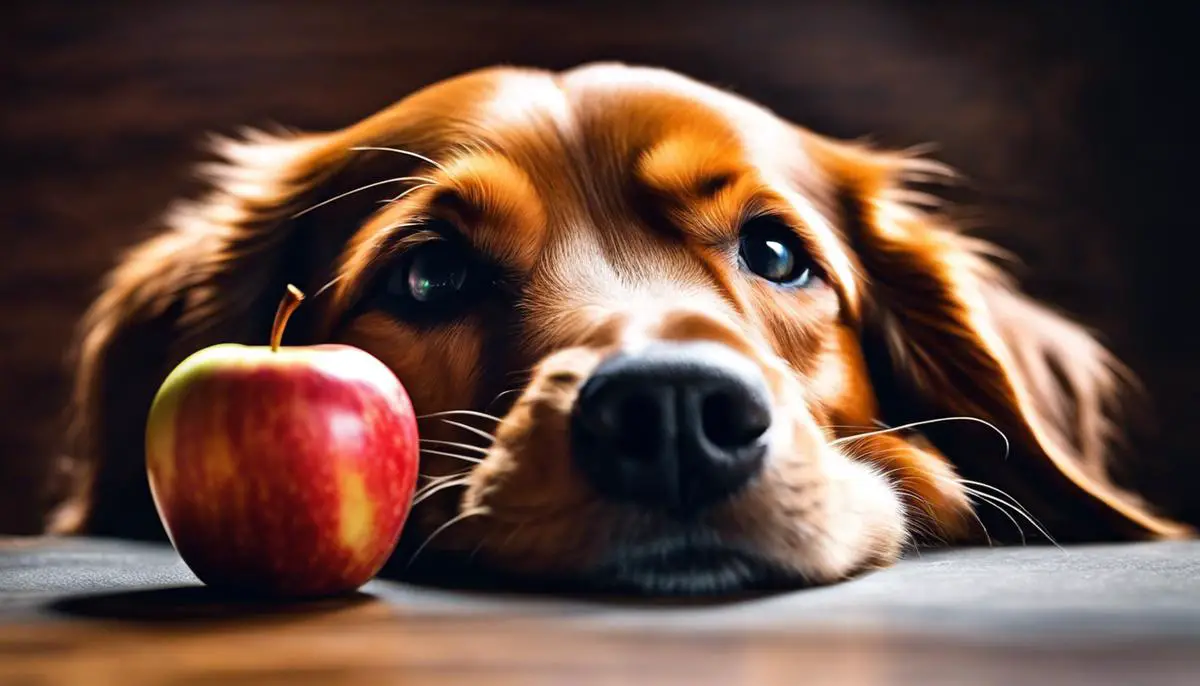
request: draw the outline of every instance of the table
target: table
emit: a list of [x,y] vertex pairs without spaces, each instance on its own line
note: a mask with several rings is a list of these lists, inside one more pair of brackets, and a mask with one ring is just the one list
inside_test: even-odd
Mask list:
[[728,602],[657,602],[471,592],[377,580],[349,599],[283,606],[236,602],[202,588],[169,546],[89,539],[0,539],[0,684],[271,684],[687,684],[1079,684],[1200,684],[1200,541],[1067,548],[1031,547],[924,552],[889,569],[840,585]]

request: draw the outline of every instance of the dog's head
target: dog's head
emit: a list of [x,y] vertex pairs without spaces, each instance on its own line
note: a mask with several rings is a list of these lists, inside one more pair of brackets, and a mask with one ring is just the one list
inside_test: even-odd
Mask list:
[[[436,84],[349,128],[325,134],[257,134],[217,144],[223,160],[207,170],[213,191],[172,211],[167,230],[129,254],[85,322],[76,402],[85,494],[75,509],[99,531],[129,530],[131,493],[145,503],[139,442],[148,399],[171,366],[200,347],[219,342],[263,342],[286,282],[313,291],[334,284],[303,307],[289,343],[337,341],[360,347],[381,359],[403,380],[422,419],[422,472],[430,478],[410,521],[411,540],[520,574],[584,579],[652,592],[728,590],[778,581],[827,582],[894,559],[910,539],[960,540],[1004,534],[975,505],[995,505],[1006,528],[1029,517],[1063,540],[1150,537],[1183,533],[1115,490],[1103,475],[1115,365],[1087,332],[1021,295],[993,264],[986,247],[941,223],[911,186],[945,173],[936,162],[818,137],[741,98],[665,71],[597,64],[560,74],[514,69],[484,70]],[[888,426],[963,417],[903,433]],[[970,431],[972,421],[1006,435]]]

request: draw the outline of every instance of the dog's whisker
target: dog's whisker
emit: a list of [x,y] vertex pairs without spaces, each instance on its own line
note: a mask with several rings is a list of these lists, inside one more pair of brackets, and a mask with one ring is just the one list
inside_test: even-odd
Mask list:
[[379,236],[386,236],[391,232],[397,229],[416,226],[422,226],[422,221],[402,221],[385,226],[379,229],[376,235]]
[[516,393],[521,393],[525,388],[520,387],[508,389],[499,393],[487,404],[486,408],[491,408],[504,396]]
[[[1005,491],[993,485],[982,482],[959,478],[949,478],[933,475],[940,480],[960,486],[968,493],[983,499],[998,509],[1001,509],[994,503],[1000,503],[1020,516],[1031,524],[1048,540],[1057,547],[1062,548],[1057,542],[1045,529],[1033,514],[1013,496]],[[978,490],[983,487],[995,493],[990,493]],[[1024,534],[1022,530],[1022,538],[1024,543]],[[1018,524],[1017,530],[1021,530]]]
[[[986,540],[989,547],[994,547],[994,541],[989,531],[977,512],[974,507],[968,508],[971,516],[979,526],[983,532]],[[970,494],[968,491],[968,499],[970,500]]]
[[410,507],[414,508],[427,500],[434,495],[444,490],[468,486],[469,482],[468,478],[458,478],[430,484],[414,495],[414,499]]
[[[970,516],[975,520],[984,534],[987,543],[989,547],[994,547],[995,542],[986,526],[976,511],[975,507],[970,507],[967,511]],[[1019,525],[1005,512],[1001,510],[1002,513],[1012,521],[1022,536],[1022,545],[1025,544],[1024,534]],[[970,497],[976,494],[972,491],[968,489],[966,491],[968,498],[972,505],[976,505],[976,501]],[[933,511],[929,509],[928,513],[931,519],[933,519]],[[984,502],[995,507],[994,503]]]
[[488,440],[493,443],[495,442],[495,436],[487,432],[467,424],[444,418],[437,418],[441,421],[447,424],[457,427],[475,434]]
[[454,487],[465,486],[469,483],[467,477],[470,473],[470,469],[465,471],[456,472],[439,477],[433,478],[414,493],[413,498],[414,502],[409,507],[414,508],[423,502],[436,490],[442,490],[442,487],[449,488]]
[[[931,521],[935,520],[934,509],[927,499],[910,489],[903,486],[914,480],[913,477],[896,476],[897,473],[903,471],[903,467],[896,466],[880,473],[881,477],[892,481],[896,486],[897,492],[917,502]],[[989,547],[994,547],[995,542],[987,528],[973,507],[967,510],[983,532]],[[949,479],[933,474],[924,474],[925,478],[931,476],[945,482],[958,484],[964,488],[969,495],[976,495],[974,491],[964,484],[971,483],[984,486],[988,485],[959,479]],[[1025,544],[1024,533],[1014,519],[1005,510],[1000,511],[1011,520],[1022,536],[1022,544]],[[888,451],[881,453],[871,453],[864,457],[871,458],[884,458],[895,451]],[[932,532],[916,523],[910,523],[910,526],[918,528],[920,533],[929,536]],[[996,508],[995,504],[985,500],[986,503]]]
[[[988,484],[962,479],[946,479],[942,477],[936,477],[942,480],[959,485],[965,492],[982,500],[1001,512],[1014,524],[1021,536],[1023,545],[1026,545],[1026,538],[1023,530],[1017,521],[1009,514],[1009,510],[1018,515],[1029,523],[1044,537],[1052,544],[1061,550],[1062,548],[1055,539],[1029,511],[1012,496],[997,488]],[[1003,497],[973,488],[970,484],[992,489],[1004,495]]]
[[1008,505],[995,497],[975,490],[963,485],[964,490],[970,498],[972,496],[982,502],[989,505],[998,511],[1010,521],[1017,530],[1020,537],[1022,546],[1028,546],[1026,535],[1018,521],[1010,514],[1006,508],[1001,505]]
[[[1057,542],[1025,507],[1020,504],[1013,496],[996,487],[986,483],[956,478],[950,479],[934,474],[930,474],[933,478],[960,486],[975,501],[981,501],[997,510],[1012,522],[1021,537],[1022,545],[1027,545],[1026,535],[1019,523],[1008,511],[1011,510],[1030,523],[1048,540],[1057,547],[1061,548]],[[832,446],[858,439],[938,422],[960,420],[977,422],[989,427],[1001,436],[1005,444],[1005,458],[1010,452],[1010,443],[1006,435],[992,423],[973,417],[949,417],[940,419],[926,420],[842,438],[831,442]],[[995,545],[979,514],[972,509],[971,514],[983,531],[989,546]],[[993,490],[1000,495],[985,492],[971,486]],[[894,470],[889,470],[887,476],[891,475]]]
[[421,443],[435,445],[450,447],[455,447],[485,455],[489,452],[486,448],[470,444],[451,441],[447,441],[435,439],[419,439]]
[[331,203],[346,197],[372,188],[389,184],[410,181],[427,181],[426,185],[435,182],[427,177],[418,177],[407,176],[403,177],[395,177],[367,184],[346,192],[337,195],[324,201],[318,203],[292,215],[292,220]]
[[463,470],[435,476],[422,474],[422,476],[429,480],[424,486],[416,490],[414,497],[418,497],[423,491],[437,484],[458,478],[464,477],[472,473],[472,469],[468,468]]
[[905,430],[927,425],[953,421],[963,421],[979,423],[993,430],[1003,439],[1005,447],[1004,458],[1008,457],[1011,447],[1010,442],[1006,434],[994,424],[981,418],[969,416],[953,416],[912,422],[901,425],[840,438],[830,442],[831,445],[838,445],[842,443]]
[[356,146],[349,148],[353,151],[369,151],[390,152],[411,157],[427,163],[444,173],[447,171],[445,167],[432,159],[421,154],[406,150],[392,147],[372,146]]
[[1063,549],[1055,539],[1029,511],[1014,500],[1011,502],[1001,497],[963,485],[964,489],[969,493],[986,500],[1004,506],[1029,523],[1044,537],[1057,548]]
[[435,537],[440,534],[453,525],[470,518],[487,514],[486,508],[474,508],[476,509],[467,510],[452,518],[434,530],[418,547],[407,563],[406,567],[411,565]]
[[935,541],[945,544],[944,539],[933,528],[936,518],[934,505],[925,497],[913,490],[904,486],[914,480],[908,477],[900,477],[895,487],[898,494],[910,501],[906,506],[906,510],[912,511],[917,507],[925,513],[925,519],[913,521],[912,512],[906,519],[910,538],[915,540],[915,533]]
[[481,537],[479,542],[468,556],[467,559],[467,564],[470,565],[474,563],[477,556],[490,538],[486,535]]
[[856,430],[869,429],[874,430],[884,428],[891,428],[880,424],[870,425],[851,425],[829,424],[827,425],[819,425],[818,428],[826,430],[841,429],[851,429]]
[[1026,508],[1013,496],[1007,492],[993,485],[982,482],[959,478],[955,479],[960,485],[988,489],[1000,497],[1005,499],[1012,506],[1017,508],[1026,516],[1032,518],[1032,513]]
[[506,373],[506,377],[519,381],[526,381],[531,378],[534,372],[535,367],[526,367],[524,368],[512,370]]
[[463,455],[446,451],[442,451],[423,447],[419,449],[421,454],[428,454],[454,458],[460,460],[477,464],[483,462],[483,459]]
[[316,299],[318,297],[342,280],[346,276],[343,274],[335,277],[322,286],[310,296],[310,300]]
[[[936,532],[931,524],[926,523],[930,519],[914,519],[914,513],[909,512],[906,517],[906,529],[905,536],[911,544],[913,550],[919,552],[921,545],[918,539],[925,539],[934,543],[945,545],[946,543],[943,537]],[[906,489],[900,489],[900,493],[914,500],[919,507],[928,513],[932,507],[927,501],[916,494]],[[913,510],[911,506],[905,509]]]
[[434,181],[427,183],[423,183],[415,185],[407,189],[395,196],[383,202],[388,203],[395,203],[402,199],[411,193],[424,188],[437,185]]
[[449,416],[469,416],[487,419],[497,422],[502,422],[501,418],[484,412],[469,410],[447,410],[428,414],[415,417],[419,420]]
[[458,472],[454,472],[450,474],[437,475],[421,473],[418,474],[419,477],[430,480],[430,482],[463,476],[467,474],[471,473],[471,469],[467,469]]

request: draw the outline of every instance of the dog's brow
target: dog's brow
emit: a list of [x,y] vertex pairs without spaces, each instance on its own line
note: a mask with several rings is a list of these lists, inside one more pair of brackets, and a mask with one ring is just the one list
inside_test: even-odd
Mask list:
[[400,198],[364,228],[362,242],[375,257],[393,254],[411,246],[414,227],[419,229],[437,221],[446,222],[479,250],[505,266],[519,272],[531,271],[540,249],[545,221],[541,201],[522,171],[506,159],[491,153],[465,155],[447,162],[433,174],[436,183],[414,188],[412,194]]
[[544,202],[524,171],[509,159],[494,153],[485,153],[461,158],[447,165],[444,183],[439,185],[431,201],[431,211],[450,215],[478,248],[515,269],[522,271],[531,271],[541,249],[546,225]]
[[744,170],[739,162],[740,154],[733,146],[694,135],[679,135],[665,138],[640,155],[635,172],[637,180],[654,192],[679,198],[683,200],[700,200],[710,198],[736,181]]

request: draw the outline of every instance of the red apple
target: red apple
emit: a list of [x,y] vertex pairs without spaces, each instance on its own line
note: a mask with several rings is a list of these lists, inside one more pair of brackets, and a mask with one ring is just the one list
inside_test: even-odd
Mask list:
[[412,502],[418,467],[418,431],[410,399],[399,380],[382,362],[362,350],[344,345],[279,347],[283,326],[304,295],[289,285],[289,297],[279,306],[270,346],[216,345],[192,354],[168,375],[153,402],[146,430],[147,471],[156,507],[175,548],[192,571],[207,585],[241,592],[295,597],[331,595],[355,590],[376,575],[395,547]]

